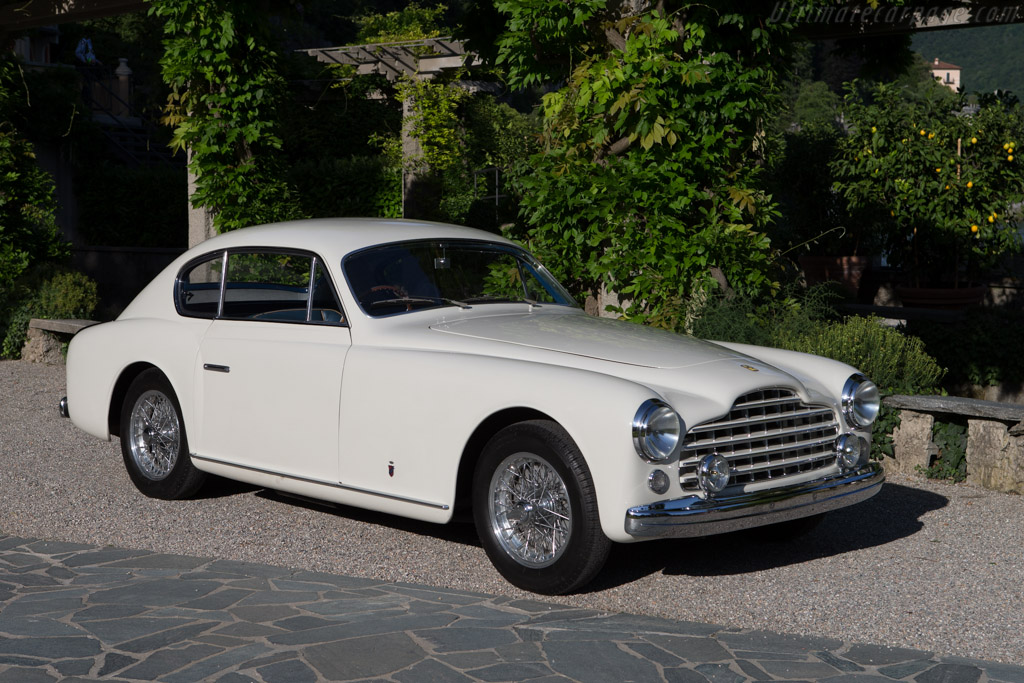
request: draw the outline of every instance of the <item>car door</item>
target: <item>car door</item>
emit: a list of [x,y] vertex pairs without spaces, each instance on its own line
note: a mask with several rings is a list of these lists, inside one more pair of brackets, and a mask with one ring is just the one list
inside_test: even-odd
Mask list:
[[276,251],[228,253],[220,310],[205,335],[196,360],[196,407],[198,428],[192,439],[198,456],[251,469],[296,478],[327,482],[338,482],[338,432],[341,383],[345,359],[351,344],[348,327],[325,269],[314,255]]

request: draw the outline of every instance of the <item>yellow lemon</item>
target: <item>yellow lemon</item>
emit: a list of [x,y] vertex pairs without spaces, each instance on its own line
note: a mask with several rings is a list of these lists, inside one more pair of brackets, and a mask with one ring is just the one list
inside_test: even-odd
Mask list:
[[871,129],[872,134],[877,132],[877,128],[873,126]]
[[973,183],[972,181],[968,181],[966,186],[968,187],[966,188],[971,188],[973,187]]
[[920,135],[922,135],[922,136],[926,135],[926,131],[923,129],[920,130]]
[[934,133],[929,133],[927,137],[929,138],[927,139],[932,139],[936,136],[935,135]]
[[995,217],[990,215],[988,218],[988,222],[993,223],[994,223]]
[[1008,161],[1012,162],[1014,157],[1012,156],[1014,155],[1009,155],[1007,158]]
[[971,144],[977,144],[977,139],[976,137],[972,137],[971,140]]
[[935,169],[936,173],[938,173],[942,171],[941,167],[939,167]]
[[972,224],[970,227],[971,232],[976,234],[978,232],[979,228],[976,224]]

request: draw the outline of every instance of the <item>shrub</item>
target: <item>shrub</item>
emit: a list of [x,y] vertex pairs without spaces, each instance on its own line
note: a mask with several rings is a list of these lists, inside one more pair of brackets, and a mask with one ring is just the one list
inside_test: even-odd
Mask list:
[[[878,318],[853,316],[842,321],[815,326],[805,332],[778,339],[780,347],[821,355],[844,362],[861,370],[886,393],[926,393],[936,391],[945,371],[926,351],[920,339],[906,335],[894,328],[884,326]],[[783,331],[788,336],[792,331]]]
[[[945,371],[927,352],[921,340],[881,324],[877,318],[851,317],[839,321],[828,303],[835,296],[826,285],[811,289],[800,297],[793,297],[757,306],[745,299],[713,300],[693,326],[693,333],[701,337],[784,348],[829,357],[859,368],[880,387],[883,393],[928,393],[936,391]],[[883,405],[872,430],[872,457],[893,456],[892,431],[899,423],[899,412]]]
[[24,344],[30,318],[87,318],[92,315],[98,303],[96,283],[82,273],[59,270],[53,266],[42,266],[18,283],[17,291],[21,294],[14,306],[9,309],[6,319],[0,322],[0,329],[3,333],[3,341],[0,356],[14,359],[19,358]]
[[1020,330],[1024,329],[1024,311],[1008,309],[978,307],[968,311],[962,321],[954,324],[925,321],[916,321],[910,324],[909,331],[921,339],[927,351],[950,370],[944,385],[952,392],[967,385],[994,386],[1001,384],[1024,385],[1024,356],[1019,351]]

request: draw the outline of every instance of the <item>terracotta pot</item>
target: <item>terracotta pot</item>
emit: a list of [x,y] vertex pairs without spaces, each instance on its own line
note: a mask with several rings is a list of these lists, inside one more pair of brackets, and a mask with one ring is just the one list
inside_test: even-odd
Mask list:
[[987,286],[981,286],[954,288],[934,288],[897,286],[896,294],[905,307],[912,307],[947,310],[963,310],[969,307],[981,304],[988,290]]
[[862,277],[870,262],[870,258],[859,256],[801,256],[798,261],[804,274],[805,280],[808,285],[832,281],[839,282],[843,290],[852,295],[857,295]]

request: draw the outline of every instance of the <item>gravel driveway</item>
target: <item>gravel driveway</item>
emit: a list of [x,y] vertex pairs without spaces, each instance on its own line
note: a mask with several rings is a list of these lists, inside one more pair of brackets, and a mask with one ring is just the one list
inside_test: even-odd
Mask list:
[[[1024,499],[964,485],[953,486],[893,476],[874,500],[833,514],[801,543],[771,544],[758,542],[751,533],[698,540],[662,541],[615,547],[604,571],[585,593],[559,598],[558,602],[590,608],[903,647],[1024,665]],[[167,502],[143,498],[129,483],[117,444],[97,441],[57,416],[56,403],[64,393],[64,368],[9,360],[0,363],[0,534],[97,544],[262,563],[513,596],[527,595],[500,579],[479,547],[472,524],[431,525],[353,509],[315,506],[252,487],[220,481],[204,489],[199,500]]]

